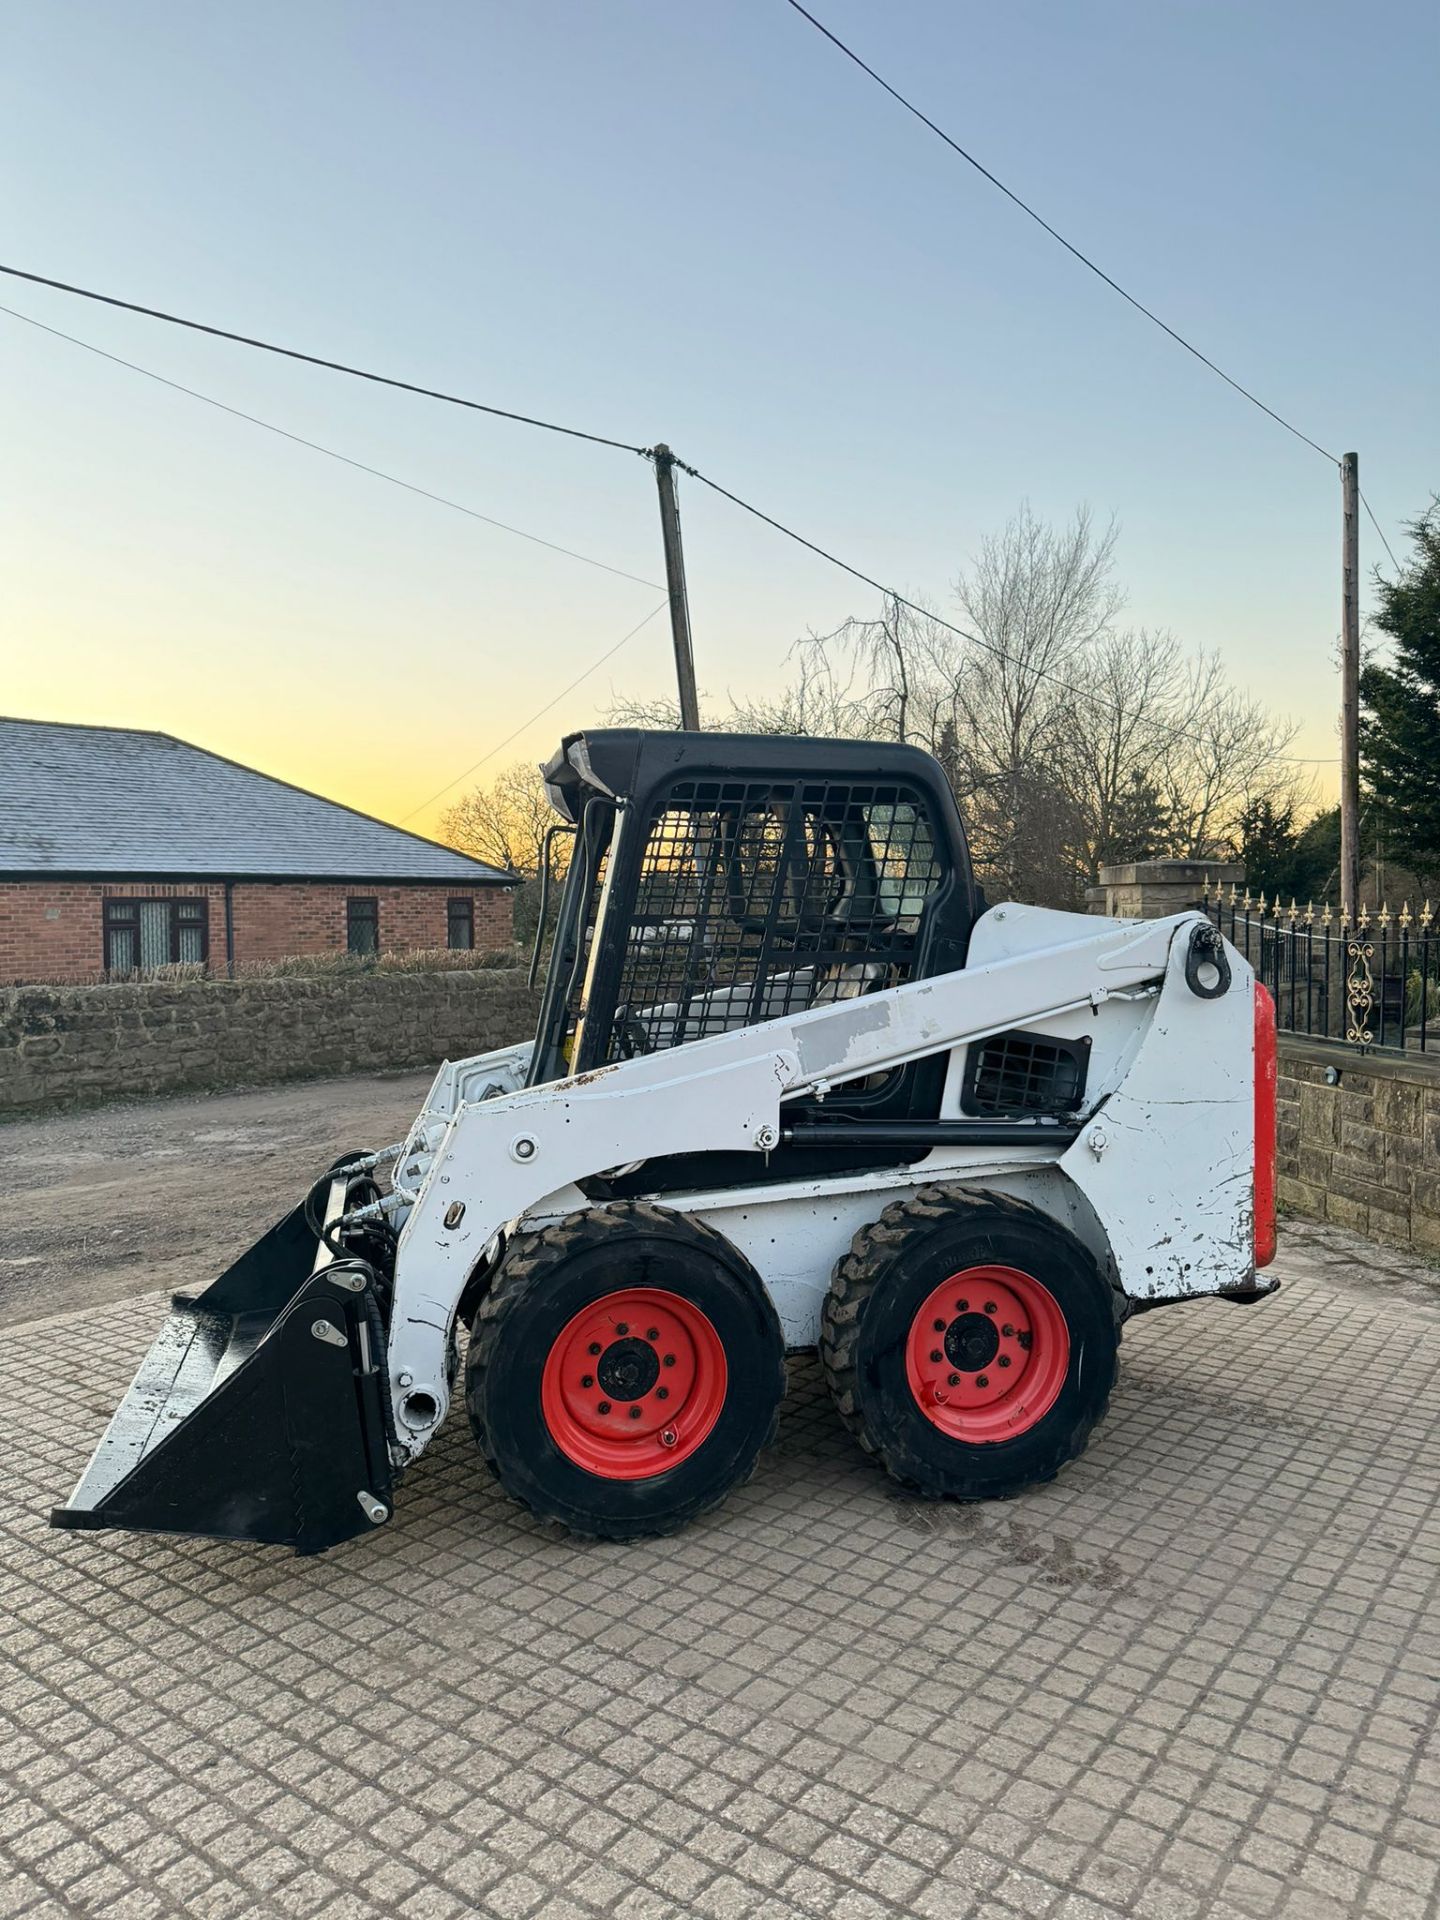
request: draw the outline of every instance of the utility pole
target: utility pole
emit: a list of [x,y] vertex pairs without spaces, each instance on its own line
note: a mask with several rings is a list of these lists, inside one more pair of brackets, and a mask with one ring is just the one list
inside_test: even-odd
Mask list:
[[678,504],[674,474],[675,456],[662,442],[651,450],[658,486],[681,722],[682,730],[699,731],[700,726]]
[[1342,497],[1341,766],[1340,791],[1340,877],[1342,918],[1353,928],[1359,905],[1359,756],[1358,743],[1360,650],[1359,627],[1359,498],[1357,453],[1346,453],[1341,460]]

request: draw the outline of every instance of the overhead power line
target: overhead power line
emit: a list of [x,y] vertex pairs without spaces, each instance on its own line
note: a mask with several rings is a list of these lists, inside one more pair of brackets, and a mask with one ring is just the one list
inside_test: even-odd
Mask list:
[[296,444],[495,528],[625,580],[661,591],[660,584],[485,514],[469,506],[310,439],[122,357],[0,303],[0,312],[166,387]]
[[1308,446],[1338,466],[1339,459],[1225,371],[1189,340],[1133,295],[1061,233],[1035,209],[870,65],[798,0],[787,0],[788,5],[889,95],[1113,291],[1245,399]]
[[[80,348],[281,437],[492,526],[622,578],[660,590],[660,585],[478,512],[472,508],[299,435],[60,330],[1,304],[0,311]],[[426,809],[514,741],[623,648],[669,604],[669,596],[503,740],[408,813],[397,824],[404,824]]]
[[645,456],[646,448],[424,386],[281,345],[0,263],[0,272],[5,275],[249,347],[381,385],[596,444]]
[[669,606],[668,596],[623,636],[503,740],[395,823],[402,826],[426,809],[518,738],[586,679],[616,654],[647,625]]
[[[0,263],[0,274],[345,375],[646,458],[653,457],[650,448],[531,416],[274,343],[91,289]],[[1116,292],[1255,406],[1336,465],[1339,460],[1230,376],[1115,281],[873,69],[796,0],[786,2],[876,82]],[[487,517],[278,427],[54,328],[45,328],[55,335],[253,423],[480,519]],[[1399,564],[1363,492],[1360,497],[1394,567]],[[46,324],[5,306],[0,310],[40,328]],[[540,539],[519,529],[507,528],[525,538]]]
[[[0,273],[313,365],[354,376],[375,383],[635,454],[653,461],[654,449],[585,432],[361,369],[336,361],[276,345],[262,340],[12,267],[0,262]],[[1036,668],[1018,660],[982,637],[958,627],[886,586],[722,486],[695,468],[678,459],[673,464],[704,485],[794,542],[900,605],[957,635],[1001,660],[1034,673],[1080,700],[1087,700],[1118,713],[1123,711],[1104,696],[1079,688],[1048,670]],[[1033,218],[1071,252],[1132,304],[1227,382],[1231,386],[1310,446],[1338,465],[1340,462],[1219,369],[1185,339],[1176,333],[1107,276],[1101,269],[1076,249],[993,175],[855,55],[796,0],[786,0],[857,65]],[[497,753],[539,719],[601,665],[669,604],[668,598],[510,735],[436,793],[404,816],[405,821],[423,811],[442,795]],[[384,479],[396,479],[316,443],[302,440],[284,429],[271,427],[272,425],[97,348],[89,349],[132,370],[143,373],[163,383]],[[395,482],[425,496],[459,508],[460,511],[473,512],[457,504],[404,481]],[[1285,761],[1319,765],[1320,761],[1301,761],[1301,756],[1277,756]],[[1182,728],[1162,728],[1171,737],[1186,738]],[[15,309],[0,308],[22,321],[31,317],[15,312]],[[37,321],[30,322],[53,334],[59,331]],[[74,336],[58,335],[82,347],[90,343],[74,340]],[[586,556],[575,554],[573,557],[585,560]],[[539,536],[521,535],[534,540]],[[506,528],[519,534],[520,529]],[[589,562],[603,567],[605,563]],[[474,518],[487,518],[477,513]],[[557,549],[568,554],[572,550]],[[639,576],[626,576],[638,580]]]

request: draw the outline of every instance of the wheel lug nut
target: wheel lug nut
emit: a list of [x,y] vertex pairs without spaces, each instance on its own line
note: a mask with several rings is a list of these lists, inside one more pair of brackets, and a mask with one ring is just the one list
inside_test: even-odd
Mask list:
[[938,1318],[933,1321],[933,1330],[938,1333],[943,1332],[946,1326],[946,1322],[942,1319]]
[[616,1334],[623,1337],[629,1333],[628,1323],[621,1322],[616,1325]]
[[932,1350],[929,1357],[932,1363],[940,1363],[944,1357],[940,1349]]
[[947,1377],[947,1384],[952,1387],[959,1385],[959,1374],[951,1372]]
[[629,1417],[633,1420],[639,1420],[642,1416],[642,1408],[638,1405],[632,1405],[629,1411]]
[[588,1351],[591,1356],[598,1356],[602,1350],[600,1343],[596,1342],[591,1342],[588,1347]]
[[1003,1355],[999,1357],[998,1364],[1001,1369],[1009,1368],[1011,1364],[1010,1357]]
[[667,1367],[672,1367],[675,1363],[675,1356],[672,1354],[667,1354],[663,1356],[663,1365]]
[[1009,1338],[1014,1336],[1015,1329],[1011,1324],[1007,1323],[1002,1328],[1002,1332],[1003,1336]]
[[656,1388],[656,1398],[660,1400],[666,1400],[669,1396],[669,1389],[663,1386]]
[[988,1315],[993,1315],[997,1310],[996,1302],[991,1301],[987,1301],[984,1306],[984,1312]]
[[608,1415],[611,1410],[611,1404],[607,1401],[602,1401],[598,1403],[597,1412],[601,1415]]
[[957,1311],[963,1313],[969,1310],[969,1302],[965,1299],[961,1299],[956,1302]]
[[584,1389],[588,1389],[593,1386],[593,1376],[587,1374],[581,1377],[580,1386]]
[[977,1376],[975,1385],[979,1388],[983,1388],[988,1386],[988,1377],[983,1374]]
[[647,1329],[646,1338],[652,1342],[659,1338],[659,1332],[658,1328],[652,1327]]

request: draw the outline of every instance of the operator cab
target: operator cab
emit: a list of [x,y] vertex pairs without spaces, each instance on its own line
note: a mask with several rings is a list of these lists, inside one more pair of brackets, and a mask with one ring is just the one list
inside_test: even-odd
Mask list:
[[[575,837],[557,919],[530,1080],[536,1084],[961,967],[977,908],[971,865],[954,797],[936,761],[916,748],[878,743],[761,736],[607,729],[569,736],[544,772],[550,799]],[[938,1113],[946,1056],[940,1054],[836,1091],[826,1117],[918,1118]],[[887,1164],[911,1154],[858,1149],[864,1164]],[[788,1148],[776,1178],[803,1171]],[[654,1192],[656,1161],[643,1173],[643,1190]]]

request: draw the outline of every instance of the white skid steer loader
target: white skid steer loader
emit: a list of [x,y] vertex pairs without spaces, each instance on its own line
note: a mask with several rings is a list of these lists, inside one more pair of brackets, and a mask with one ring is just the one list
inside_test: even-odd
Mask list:
[[980,1500],[1046,1480],[1082,1450],[1112,1391],[1121,1323],[1132,1312],[1199,1296],[1259,1301],[1274,1248],[1274,1008],[1247,965],[1199,912],[1147,922],[979,902],[957,807],[939,765],[914,748],[853,742],[607,730],[569,737],[544,773],[572,843],[535,1042],[443,1065],[405,1142],[349,1156],[205,1292],[180,1298],[56,1525],[169,1531],[325,1548],[389,1519],[402,1473],[433,1440],[459,1387],[459,1327],[470,1329],[463,1390],[478,1449],[512,1498],[585,1536],[664,1534],[713,1506],[751,1472],[777,1421],[788,1353],[817,1347],[842,1420],[896,1480],[923,1495]]

